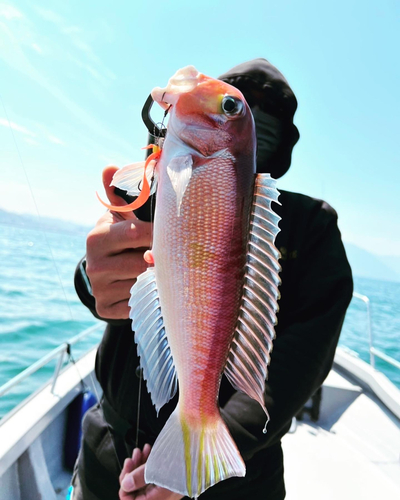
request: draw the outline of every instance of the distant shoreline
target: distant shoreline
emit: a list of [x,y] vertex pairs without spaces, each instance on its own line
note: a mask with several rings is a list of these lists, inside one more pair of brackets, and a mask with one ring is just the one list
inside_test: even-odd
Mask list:
[[[344,242],[346,253],[354,275],[358,277],[379,280],[394,282],[400,282],[400,257],[394,256],[382,256],[374,254],[351,243]],[[63,234],[70,234],[86,236],[93,227],[76,224],[76,223],[59,219],[46,217],[39,217],[38,215],[20,214],[0,209],[0,225],[16,227],[24,229]]]
[[2,225],[40,231],[46,231],[54,233],[71,234],[81,234],[86,235],[91,229],[91,227],[77,224],[72,222],[59,219],[26,214],[20,214],[0,209],[0,224]]

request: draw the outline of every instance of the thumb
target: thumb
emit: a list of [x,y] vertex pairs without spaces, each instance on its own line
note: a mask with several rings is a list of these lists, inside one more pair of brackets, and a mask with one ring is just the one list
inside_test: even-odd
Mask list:
[[120,197],[114,193],[115,186],[111,186],[112,179],[115,173],[119,170],[117,166],[106,166],[102,173],[102,179],[105,191],[108,198],[111,204],[116,205],[123,205],[127,203]]
[[[124,200],[114,192],[116,186],[112,186],[111,183],[114,175],[119,169],[115,166],[106,166],[102,173],[102,179],[104,188],[108,199],[112,205],[118,206],[122,206],[127,205],[127,202]],[[137,219],[132,210],[132,212],[119,213],[118,215],[123,219]]]

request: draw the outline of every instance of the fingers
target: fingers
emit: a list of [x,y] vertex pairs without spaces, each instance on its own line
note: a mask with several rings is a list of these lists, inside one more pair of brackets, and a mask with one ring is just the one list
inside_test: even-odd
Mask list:
[[[123,214],[107,211],[88,235],[86,243],[86,272],[91,283],[92,291],[96,301],[96,310],[100,317],[110,319],[125,319],[129,317],[128,301],[130,296],[130,290],[138,276],[146,270],[148,265],[144,260],[143,253],[151,246],[152,234],[152,223],[141,221],[132,213],[128,212]],[[103,170],[103,183],[108,198],[113,205],[127,205],[125,201],[114,193],[114,186],[110,186],[114,174],[118,169],[111,165]]]
[[[107,196],[111,204],[115,206],[124,206],[128,204],[125,200],[115,193],[115,186],[111,184],[114,175],[119,169],[114,166],[107,166],[103,171],[102,177],[103,183],[104,188]],[[137,220],[137,218],[132,210],[124,212],[115,212],[119,220]]]
[[133,452],[132,458],[129,458],[125,459],[123,468],[121,472],[119,477],[119,481],[121,482],[126,474],[131,472],[141,464],[142,451],[138,448],[135,448]]
[[176,493],[164,488],[153,485],[149,485],[142,490],[137,493],[133,498],[136,500],[179,500],[183,498],[183,495]]
[[87,251],[87,263],[86,272],[90,280],[92,288],[92,292],[96,300],[96,307],[97,313],[101,318],[116,319],[125,319],[129,317],[129,310],[128,303],[130,296],[130,291],[135,282],[137,277],[147,269],[147,264],[143,259],[143,249],[135,251],[128,251],[112,256],[94,256],[90,250]]
[[142,463],[146,463],[148,458],[151,451],[151,447],[150,444],[145,444],[142,453]]
[[149,444],[145,444],[141,452],[139,448],[135,448],[133,452],[132,459],[127,459],[125,460],[123,469],[119,477],[120,483],[121,485],[120,498],[125,499],[132,498],[136,498],[136,495],[130,495],[126,496],[126,493],[130,493],[135,492],[146,486],[144,478],[144,472],[145,464],[151,451],[151,447]]
[[134,221],[131,220],[112,225],[108,234],[106,234],[106,240],[112,241],[117,251],[127,248],[137,248],[142,247],[149,248],[152,241],[152,232],[153,224],[150,222],[141,221],[137,219]]
[[144,272],[148,266],[143,257],[145,248],[149,248],[151,236],[151,224],[139,221],[124,221],[113,224],[108,220],[103,220],[90,232],[87,238],[87,246],[86,257],[87,261],[86,272],[92,285],[92,292],[96,300],[96,310],[100,317],[111,319],[127,319],[129,314],[128,302],[130,295],[130,290],[138,276]]
[[106,280],[110,283],[118,282],[122,280],[132,280],[136,279],[138,275],[142,273],[147,269],[148,265],[144,259],[144,255],[145,249],[141,248],[136,250],[126,250],[120,253],[113,255],[97,255],[95,259],[93,255],[95,253],[88,250],[87,253],[87,272],[91,282],[97,279]]
[[152,223],[138,220],[120,220],[118,223],[113,216],[109,212],[98,221],[93,230],[89,232],[87,239],[87,250],[91,252],[95,255],[99,254],[112,255],[128,248],[141,248],[139,247],[150,248],[152,237]]
[[128,492],[134,492],[141,489],[146,485],[144,477],[145,464],[138,467],[130,473],[126,474],[121,483],[121,487],[123,491]]
[[[128,319],[130,314],[129,300],[129,296],[115,302],[113,297],[112,301],[107,301],[107,299],[96,299],[96,311],[99,317],[104,319],[111,320],[120,320]],[[133,281],[131,287],[134,283]]]
[[118,205],[125,204],[118,195],[114,194],[115,187],[110,185],[112,181],[114,173],[119,170],[117,166],[108,166],[104,168],[102,174],[102,178],[103,184],[107,197],[111,204]]
[[154,258],[153,254],[151,250],[147,250],[144,254],[144,259],[146,263],[150,265],[154,265]]
[[135,278],[113,282],[108,281],[106,283],[100,279],[99,281],[95,278],[91,278],[93,296],[96,298],[96,310],[98,315],[103,318],[114,319],[127,319],[129,316],[129,308],[128,304],[130,296],[130,291],[136,280]]
[[[103,170],[102,177],[103,185],[108,199],[111,205],[118,206],[124,206],[128,203],[122,198],[119,195],[115,194],[115,186],[112,186],[111,183],[113,179],[114,174],[119,170],[117,166],[108,166]],[[117,220],[138,220],[132,210],[124,213],[110,212],[115,215]],[[99,197],[102,199],[102,196]]]

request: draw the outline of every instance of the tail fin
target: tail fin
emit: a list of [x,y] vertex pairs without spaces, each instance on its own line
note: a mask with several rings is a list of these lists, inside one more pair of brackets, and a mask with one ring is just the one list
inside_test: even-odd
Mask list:
[[218,482],[233,476],[244,477],[246,470],[242,458],[222,418],[211,426],[190,428],[178,406],[172,414],[161,432],[154,445],[146,465],[145,474],[146,483],[152,483],[183,495],[196,498],[208,488]]

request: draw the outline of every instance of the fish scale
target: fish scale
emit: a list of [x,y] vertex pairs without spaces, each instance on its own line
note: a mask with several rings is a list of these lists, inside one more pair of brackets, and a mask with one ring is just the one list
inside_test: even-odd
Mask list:
[[[155,221],[153,251],[160,300],[166,311],[163,315],[167,332],[179,332],[179,336],[167,335],[173,352],[184,406],[191,415],[202,410],[199,418],[204,416],[205,410],[213,416],[217,411],[217,398],[221,369],[226,360],[238,312],[245,257],[246,234],[241,231],[245,225],[237,212],[236,189],[236,180],[230,161],[218,159],[209,161],[195,169],[182,204],[180,216],[177,216],[175,193],[164,169],[160,165],[160,186],[157,196],[157,209],[161,214]],[[219,183],[221,191],[210,190],[210,186]],[[169,269],[168,280],[163,272],[158,273],[158,269]],[[200,387],[207,378],[207,392]],[[219,251],[210,252],[212,246]]]

